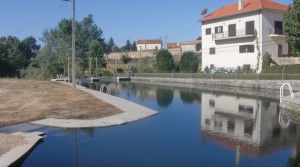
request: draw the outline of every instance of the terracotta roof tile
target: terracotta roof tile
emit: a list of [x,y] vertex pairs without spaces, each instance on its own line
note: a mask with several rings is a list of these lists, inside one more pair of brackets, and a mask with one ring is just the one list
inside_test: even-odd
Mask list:
[[162,44],[162,40],[139,40],[138,39],[137,44]]
[[167,43],[167,47],[168,49],[175,48],[180,48],[181,44],[179,43]]
[[205,21],[223,17],[237,14],[242,13],[249,12],[254,10],[263,9],[269,9],[282,11],[287,12],[288,10],[288,6],[275,2],[271,0],[244,0],[242,9],[239,10],[238,7],[238,3],[232,4],[222,7],[219,9],[206,16],[199,20],[200,21]]

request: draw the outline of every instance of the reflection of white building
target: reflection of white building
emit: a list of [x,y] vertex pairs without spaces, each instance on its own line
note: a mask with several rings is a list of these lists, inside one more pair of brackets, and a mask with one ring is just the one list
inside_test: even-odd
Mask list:
[[227,148],[236,149],[237,151],[237,163],[239,163],[241,153],[243,153],[254,156],[258,156],[262,153],[274,150],[291,145],[294,141],[294,137],[297,131],[295,124],[287,129],[282,129],[278,122],[279,110],[277,102],[266,102],[248,97],[224,95],[218,95],[206,93],[202,93],[201,123],[202,137],[213,140]]

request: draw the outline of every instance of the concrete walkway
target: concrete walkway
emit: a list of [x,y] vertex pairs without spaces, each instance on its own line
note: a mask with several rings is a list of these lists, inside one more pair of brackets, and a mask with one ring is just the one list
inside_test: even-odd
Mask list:
[[17,132],[10,135],[20,136],[23,136],[24,138],[25,144],[19,145],[17,147],[13,148],[9,151],[1,156],[0,157],[0,167],[6,167],[12,165],[17,161],[24,157],[26,154],[30,152],[30,151],[38,142],[40,140],[44,137],[41,136],[46,135],[42,132],[37,132],[29,133]]
[[[103,118],[91,120],[87,120],[65,119],[57,119],[51,118],[30,122],[33,124],[56,127],[67,128],[77,128],[100,127],[105,127],[124,124],[146,118],[154,115],[158,113],[158,112],[150,109],[129,101],[113,96],[97,91],[89,89],[79,85],[76,85],[76,88],[82,91],[92,95],[99,99],[116,107],[117,108],[121,109],[124,113],[119,114]],[[66,82],[57,82],[69,86],[72,84]]]

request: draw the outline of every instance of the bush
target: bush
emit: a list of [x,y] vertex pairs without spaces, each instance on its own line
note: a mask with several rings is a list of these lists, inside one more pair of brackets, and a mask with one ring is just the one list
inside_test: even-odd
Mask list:
[[165,49],[163,49],[159,51],[156,56],[156,66],[158,71],[161,72],[171,72],[174,68],[174,60],[171,53],[167,50]]
[[111,77],[112,75],[113,74],[109,71],[103,71],[103,76],[107,77]]
[[199,64],[198,60],[198,56],[192,52],[184,52],[182,56],[180,62],[180,71],[183,72],[196,72],[198,70]]
[[125,70],[121,68],[117,68],[117,72],[119,73],[123,73],[124,71]]
[[121,59],[124,64],[126,64],[132,60],[128,55],[123,55],[122,54]]
[[287,65],[283,66],[275,66],[265,67],[262,72],[263,73],[282,73],[282,71],[285,73],[300,73],[300,65]]

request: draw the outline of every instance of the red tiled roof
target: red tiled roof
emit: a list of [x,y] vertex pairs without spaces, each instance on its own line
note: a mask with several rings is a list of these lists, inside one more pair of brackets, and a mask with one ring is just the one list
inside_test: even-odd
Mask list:
[[249,12],[254,10],[263,9],[269,9],[287,12],[288,10],[288,6],[275,2],[274,2],[271,0],[244,0],[243,5],[243,6],[239,11],[238,7],[238,3],[233,4],[225,6],[224,6],[208,15],[199,20],[200,21],[205,21],[223,17],[237,14],[242,13]]
[[201,44],[202,42],[202,40],[193,40],[195,41],[190,41],[182,42],[181,45],[192,45]]
[[176,48],[180,48],[180,45],[182,44],[178,43],[167,43],[167,48],[169,49]]
[[139,40],[138,39],[137,44],[162,44],[162,40]]

